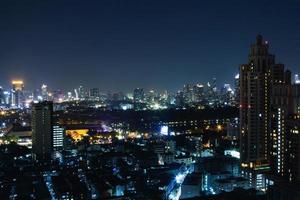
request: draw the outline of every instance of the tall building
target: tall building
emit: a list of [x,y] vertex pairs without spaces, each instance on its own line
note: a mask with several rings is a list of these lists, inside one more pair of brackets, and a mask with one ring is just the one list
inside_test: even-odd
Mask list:
[[[276,125],[273,134],[274,138],[277,138],[277,143],[274,144],[274,155],[273,160],[271,164],[273,170],[272,171],[275,176],[274,180],[275,184],[269,189],[268,194],[269,194],[268,199],[273,200],[290,200],[299,199],[300,177],[300,85],[295,83],[291,88],[290,92],[291,94],[289,100],[291,106],[287,110],[284,106],[277,109],[278,114],[274,116]],[[283,99],[287,99],[286,95]]]
[[236,105],[239,105],[240,97],[240,78],[239,74],[240,73],[236,74],[234,82],[235,98]]
[[184,98],[184,102],[188,104],[192,103],[193,101],[193,86],[190,84],[185,84],[183,90]]
[[0,105],[1,105],[5,104],[5,100],[4,91],[2,87],[0,85]]
[[182,91],[178,91],[176,94],[175,98],[175,102],[176,106],[180,106],[178,107],[184,106],[185,102],[184,93]]
[[284,167],[286,148],[287,150],[286,141],[287,140],[286,133],[286,123],[290,114],[292,113],[292,97],[291,99],[292,86],[290,80],[290,74],[286,73],[287,77],[285,77],[283,81],[278,82],[272,84],[271,93],[271,110],[272,114],[271,121],[271,129],[269,141],[270,145],[270,163],[271,169],[273,173],[278,175],[283,176],[285,169],[285,165]]
[[211,82],[207,82],[206,93],[207,96],[206,96],[208,103],[208,105],[213,106],[218,106],[219,101],[218,94],[218,90],[216,80],[216,78],[213,78]]
[[83,86],[79,86],[78,91],[78,96],[80,100],[86,100],[89,95],[89,94],[88,90],[84,87]]
[[94,88],[90,89],[90,94],[89,92],[90,99],[95,100],[99,100],[100,96],[100,93],[99,88]]
[[53,102],[44,101],[39,103],[33,104],[32,111],[32,149],[37,159],[49,159],[53,151],[53,126],[52,128],[53,122]]
[[45,101],[49,100],[48,99],[48,92],[47,87],[48,89],[47,85],[43,84],[41,87],[41,91],[42,99]]
[[[281,99],[275,98],[273,99],[277,101],[277,107],[275,107],[275,111],[274,116],[275,120],[273,132],[273,136],[275,136],[278,138],[276,142],[273,146],[275,147],[273,154],[273,160],[272,165],[274,174],[279,176],[290,182],[295,180],[300,181],[300,137],[299,133],[300,127],[300,85],[295,84],[285,89],[281,87],[281,88],[276,89],[286,94],[281,95]],[[280,106],[278,102],[282,102]]]
[[300,79],[298,74],[295,74],[294,80],[295,84],[300,84]]
[[198,103],[204,100],[204,85],[200,84],[195,85],[193,88],[193,93],[194,91],[193,96],[194,101]]
[[11,101],[11,96],[12,96],[10,92],[9,91],[5,91],[3,92],[4,96],[4,103],[6,106],[10,105]]
[[22,107],[22,106],[24,103],[23,91],[24,89],[24,84],[22,80],[13,80],[12,83],[11,100],[11,105],[17,107]]
[[271,151],[272,150],[271,143],[272,138],[271,131],[271,119],[272,115],[271,106],[271,86],[278,83],[284,83],[285,81],[284,65],[275,63],[275,56],[268,53],[269,46],[267,42],[263,40],[262,36],[258,35],[256,39],[256,43],[251,45],[250,51],[248,59],[248,63],[240,66],[240,143],[240,148],[242,167],[246,167],[254,169],[261,166],[269,163]]
[[154,90],[150,90],[147,94],[146,97],[147,103],[153,103],[155,101],[156,95],[155,91]]
[[63,149],[64,143],[64,139],[65,129],[66,128],[62,127],[56,123],[54,123],[52,127],[52,143],[53,151],[59,151]]
[[143,88],[138,88],[134,89],[133,97],[134,101],[134,103],[143,103],[145,99],[145,95],[144,90]]

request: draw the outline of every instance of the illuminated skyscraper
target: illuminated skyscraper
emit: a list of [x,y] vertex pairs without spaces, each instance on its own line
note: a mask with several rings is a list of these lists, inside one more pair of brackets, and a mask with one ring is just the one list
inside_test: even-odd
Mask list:
[[283,176],[285,169],[285,158],[287,147],[286,124],[289,116],[292,112],[292,100],[291,96],[292,92],[292,88],[289,71],[286,71],[286,76],[277,82],[272,84],[271,91],[271,110],[272,114],[271,119],[271,127],[269,141],[270,145],[270,163],[271,169],[273,173],[278,175]]
[[46,101],[48,100],[48,96],[47,85],[43,84],[41,87],[41,92],[42,98],[45,102]]
[[88,90],[84,87],[83,86],[79,86],[78,91],[78,96],[80,100],[86,100],[89,95],[89,94]]
[[194,102],[198,102],[197,103],[201,102],[204,98],[204,85],[200,84],[198,84],[194,86],[193,89],[193,96]]
[[239,73],[237,74],[236,74],[234,82],[235,96],[236,105],[239,105],[240,95],[240,77]]
[[193,102],[193,86],[190,84],[185,84],[183,90],[184,98],[184,102],[188,104],[192,102]]
[[257,169],[269,164],[271,155],[273,153],[272,142],[272,131],[271,124],[272,116],[271,101],[272,89],[274,85],[289,83],[290,79],[288,72],[284,72],[284,64],[275,64],[275,56],[268,53],[269,46],[268,42],[264,41],[261,35],[258,35],[256,39],[256,43],[251,45],[248,63],[240,66],[240,144],[240,148],[242,167],[245,167],[253,169]]
[[11,105],[14,106],[18,107],[22,107],[22,106],[24,103],[23,91],[24,89],[24,84],[22,80],[13,80],[12,83],[11,100]]

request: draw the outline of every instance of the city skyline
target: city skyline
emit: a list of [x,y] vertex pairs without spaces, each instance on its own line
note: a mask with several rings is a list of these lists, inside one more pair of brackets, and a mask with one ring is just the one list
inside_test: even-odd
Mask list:
[[[299,37],[295,15],[297,6],[293,3],[285,4],[263,1],[250,4],[229,2],[214,5],[210,3],[166,1],[159,3],[155,1],[106,1],[86,3],[55,0],[51,2],[4,3],[7,7],[0,7],[0,26],[6,24],[6,31],[0,32],[0,42],[3,46],[0,50],[0,66],[4,66],[0,78],[0,199],[119,199],[138,200],[142,199],[183,200],[219,200],[297,200],[300,196],[300,73],[296,54],[300,51],[300,42],[295,38]],[[14,11],[8,21],[1,21],[1,15],[7,15],[9,11]],[[201,27],[195,27],[200,19]]]
[[[0,53],[0,63],[2,71],[0,75],[0,86],[8,87],[11,80],[15,78],[23,78],[27,88],[34,88],[39,87],[44,83],[54,88],[61,88],[68,91],[79,85],[83,85],[88,88],[97,87],[106,91],[130,91],[134,88],[141,87],[148,89],[167,90],[175,91],[186,83],[208,82],[211,78],[216,77],[219,83],[232,83],[240,65],[247,58],[245,49],[257,34],[262,34],[272,45],[271,52],[277,55],[280,63],[285,63],[287,68],[298,74],[299,62],[296,54],[300,49],[300,41],[297,37],[300,31],[297,25],[299,20],[296,16],[300,4],[292,2],[288,4],[275,3],[269,1],[245,3],[220,3],[216,6],[212,3],[201,3],[193,1],[189,4],[178,2],[159,2],[155,1],[127,4],[116,1],[92,3],[70,2],[65,1],[50,3],[46,2],[32,3],[23,3],[3,2],[1,15],[3,19],[0,23],[7,30],[0,34],[0,41],[3,47]],[[277,16],[277,11],[283,13],[284,17]],[[276,22],[277,31],[274,32],[274,22]],[[244,14],[251,11],[255,13],[251,15]]]

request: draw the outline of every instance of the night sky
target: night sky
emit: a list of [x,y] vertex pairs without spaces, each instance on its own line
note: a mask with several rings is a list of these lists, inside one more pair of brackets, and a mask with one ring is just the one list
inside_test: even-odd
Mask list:
[[43,82],[51,88],[55,89],[59,88],[67,90],[83,85],[87,87],[98,87],[103,91],[130,91],[136,87],[152,88],[161,90],[166,89],[175,91],[187,83],[203,83],[215,76],[219,84],[226,82],[233,83],[233,77],[237,73],[239,64],[246,63],[250,44],[254,42],[256,35],[261,34],[269,41],[272,54],[276,54],[277,61],[283,63],[294,72],[300,72],[300,1],[243,1],[239,0],[197,1],[184,0],[180,1],[153,1],[109,0],[105,1],[87,0],[78,1],[74,0],[38,0],[34,1],[24,0],[16,1],[12,0],[6,1],[0,0],[0,85],[8,87],[11,78],[22,78],[25,82],[25,87],[30,89],[40,87]]

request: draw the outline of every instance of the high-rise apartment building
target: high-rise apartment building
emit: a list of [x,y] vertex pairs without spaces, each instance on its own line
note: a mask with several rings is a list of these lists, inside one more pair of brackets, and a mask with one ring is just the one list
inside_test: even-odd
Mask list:
[[59,136],[60,130],[59,131],[55,125],[54,129],[53,128],[53,103],[48,101],[44,101],[39,103],[33,104],[32,111],[32,147],[33,153],[36,157],[38,159],[48,159],[52,156],[51,155],[55,149],[56,148],[62,145],[62,139],[60,135]]
[[285,69],[284,65],[275,63],[275,56],[268,52],[268,43],[259,35],[256,39],[256,43],[251,46],[248,63],[240,66],[240,75],[239,79],[240,95],[240,143],[241,163],[242,171],[251,182],[256,184],[256,188],[263,187],[264,183],[263,170],[270,170],[273,175],[284,178],[289,181],[295,180],[299,180],[299,162],[300,158],[299,131],[299,119],[298,119],[300,107],[300,90],[298,85],[292,85],[291,76],[291,72]]
[[[247,167],[254,168],[263,164],[269,163],[270,157],[272,150],[272,141],[273,139],[271,123],[272,119],[272,115],[275,107],[287,106],[287,99],[283,99],[287,94],[291,84],[291,75],[289,71],[285,71],[283,64],[275,64],[275,56],[268,53],[269,46],[267,42],[263,40],[262,36],[258,35],[256,39],[256,43],[251,46],[248,63],[240,66],[240,129],[240,145],[242,166]],[[275,94],[275,100],[273,97]]]
[[240,121],[240,148],[242,167],[254,168],[268,163],[269,153],[270,148],[268,143],[269,139],[271,114],[270,100],[270,90],[272,82],[272,71],[275,65],[275,56],[268,53],[268,47],[269,49],[268,43],[263,40],[262,36],[258,35],[256,39],[256,43],[251,45],[251,47],[248,59],[248,63],[240,66]]

